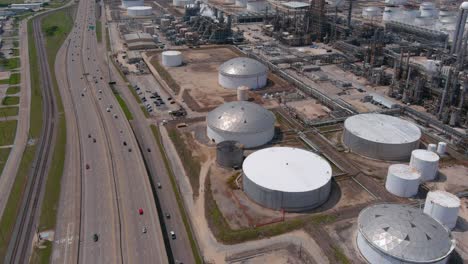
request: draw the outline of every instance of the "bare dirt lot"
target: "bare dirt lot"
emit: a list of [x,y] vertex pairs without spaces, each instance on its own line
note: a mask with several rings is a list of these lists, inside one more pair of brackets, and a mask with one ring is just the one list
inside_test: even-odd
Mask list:
[[276,263],[299,264],[312,264],[317,263],[313,259],[305,250],[293,245],[285,245],[278,248],[259,250],[253,254],[243,254],[246,256],[238,256],[237,259],[227,262],[233,264],[253,264]]
[[296,111],[302,114],[308,119],[318,119],[323,118],[328,116],[331,110],[314,99],[306,99],[308,100],[303,100],[291,102],[287,103],[288,106],[292,107]]
[[[220,65],[228,60],[240,56],[235,51],[227,47],[216,47],[212,48],[192,49],[181,50],[184,64],[179,67],[163,67],[179,87],[177,93],[182,94],[183,99],[193,111],[202,112],[208,111],[225,102],[237,100],[236,89],[225,89],[218,84],[218,70]],[[266,88],[254,92],[250,92],[250,99],[258,103],[265,104],[266,108],[270,104],[275,105],[273,101],[263,101],[260,95],[264,93],[269,93],[292,90],[292,88],[283,80],[274,75],[270,74]],[[147,54],[154,57],[150,58],[154,65],[155,60],[160,61],[160,53]]]

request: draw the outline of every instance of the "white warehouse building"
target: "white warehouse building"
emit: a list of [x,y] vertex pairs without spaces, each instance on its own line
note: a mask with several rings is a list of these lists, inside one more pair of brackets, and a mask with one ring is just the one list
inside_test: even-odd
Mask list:
[[152,15],[152,7],[148,6],[133,6],[127,8],[127,13],[129,17],[137,17],[148,16]]
[[419,209],[407,205],[391,204],[378,204],[367,207],[360,212],[358,219],[358,223],[357,246],[362,256],[371,264],[421,264],[425,263],[438,264],[442,264],[446,263],[455,247],[455,241],[452,237],[450,231],[440,223],[424,213]]
[[122,8],[126,8],[125,9],[130,7],[139,6],[143,6],[144,4],[144,0],[122,0]]
[[206,119],[207,121],[207,135],[210,140],[216,143],[218,143],[229,140],[236,141],[248,148],[256,147],[267,143],[273,138],[275,129],[275,117],[273,113],[257,104],[245,101],[235,101],[226,103],[209,112]]
[[409,159],[413,150],[418,148],[421,135],[420,129],[414,124],[400,118],[387,115],[369,113],[367,114],[360,114],[347,118],[344,123],[343,143],[353,152],[360,155],[374,159],[383,160],[391,160],[396,161]]
[[248,156],[243,163],[243,189],[249,198],[262,206],[276,210],[283,210],[291,212],[297,212],[309,210],[319,206],[325,202],[329,197],[331,186],[332,169],[328,162],[320,156],[312,152],[297,148],[287,147],[272,147],[256,151]]
[[239,57],[227,61],[222,64],[219,69],[218,78],[218,82],[222,87],[232,89],[236,89],[241,86],[246,86],[252,89],[257,89],[265,87],[267,83],[268,68],[263,64],[256,60],[244,57]]

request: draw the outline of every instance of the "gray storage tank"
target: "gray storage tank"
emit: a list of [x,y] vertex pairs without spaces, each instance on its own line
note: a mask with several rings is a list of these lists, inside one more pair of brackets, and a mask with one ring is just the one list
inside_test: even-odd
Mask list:
[[242,164],[244,156],[242,144],[236,141],[224,141],[217,144],[216,149],[217,156],[216,157],[217,164],[223,167],[234,168],[239,168]]

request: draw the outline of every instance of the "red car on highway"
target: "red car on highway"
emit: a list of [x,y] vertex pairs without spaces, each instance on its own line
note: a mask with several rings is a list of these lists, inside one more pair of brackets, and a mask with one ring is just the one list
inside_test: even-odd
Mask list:
[[138,208],[140,209],[138,211],[140,215],[144,215],[142,214],[144,213],[142,208]]

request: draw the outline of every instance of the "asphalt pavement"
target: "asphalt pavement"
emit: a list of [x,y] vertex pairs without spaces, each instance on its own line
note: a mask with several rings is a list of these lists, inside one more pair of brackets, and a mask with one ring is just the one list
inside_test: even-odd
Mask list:
[[[62,75],[62,83],[66,80],[67,88],[61,87],[63,93],[68,93],[73,108],[66,109],[68,127],[72,129],[67,136],[72,144],[78,144],[80,155],[72,154],[78,150],[70,145],[67,149],[66,178],[64,188],[69,188],[70,195],[63,194],[64,199],[59,209],[59,218],[52,261],[58,263],[78,262],[83,263],[167,263],[168,261],[157,212],[146,170],[133,133],[108,84],[102,78],[102,70],[96,62],[98,56],[95,30],[95,1],[83,0],[79,4],[74,28],[66,43],[65,59],[57,58],[62,63],[56,68]],[[71,201],[74,208],[67,209],[64,201]],[[139,207],[144,210],[143,216],[138,213]],[[93,239],[94,233],[99,236],[98,242]],[[70,172],[69,169],[76,170],[79,165],[79,172]]]

